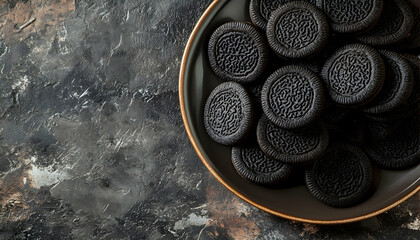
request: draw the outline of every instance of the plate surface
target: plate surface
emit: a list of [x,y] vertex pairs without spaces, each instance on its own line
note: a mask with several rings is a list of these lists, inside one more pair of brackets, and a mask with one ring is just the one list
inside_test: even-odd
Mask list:
[[210,68],[207,58],[207,43],[212,32],[223,23],[230,21],[249,21],[248,8],[249,1],[239,0],[215,0],[209,7],[198,22],[190,38],[185,51],[181,67],[179,87],[180,101],[183,120],[189,137],[198,155],[208,169],[218,181],[239,197],[251,204],[274,215],[297,221],[322,224],[333,224],[351,222],[360,220],[377,215],[399,204],[420,190],[420,166],[401,171],[394,171],[378,170],[375,175],[375,182],[373,191],[368,200],[356,206],[348,208],[337,208],[329,207],[311,196],[305,185],[299,185],[282,188],[268,188],[245,181],[237,174],[231,162],[230,148],[217,144],[210,139],[204,128],[202,116],[205,100],[212,90],[223,81],[218,79]]

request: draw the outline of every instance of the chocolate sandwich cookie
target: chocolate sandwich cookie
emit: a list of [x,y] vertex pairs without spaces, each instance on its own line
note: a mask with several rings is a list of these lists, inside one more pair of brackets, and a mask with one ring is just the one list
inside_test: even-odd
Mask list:
[[274,124],[264,116],[258,121],[257,132],[257,137],[258,143],[263,152],[273,159],[280,161],[284,163],[301,165],[306,164],[321,156],[327,147],[329,138],[327,128],[322,122],[318,121],[306,127],[297,129],[284,129],[279,127]]
[[259,184],[270,185],[276,184],[285,181],[292,172],[292,167],[286,164],[280,162],[276,160],[270,158],[266,155],[262,151],[256,143],[249,143],[241,146],[233,147],[232,150],[232,161],[233,165],[240,176],[249,181],[254,182]]
[[322,50],[328,41],[329,29],[327,19],[324,13],[312,4],[306,2],[298,1],[296,2],[290,2],[280,6],[277,10],[272,13],[266,27],[267,38],[270,46],[280,57],[288,59],[295,59],[313,56]]
[[407,119],[403,122],[388,136],[383,140],[374,142],[365,149],[373,162],[380,167],[388,169],[403,169],[412,167],[420,163],[420,119],[418,111],[417,114],[411,118]]
[[359,106],[367,103],[375,97],[381,89],[385,76],[385,69],[383,61],[379,53],[369,46],[361,44],[350,44],[338,49],[325,63],[322,70],[322,76],[331,97],[334,102],[342,105]]
[[411,67],[413,71],[414,76],[413,81],[413,89],[409,98],[407,101],[407,104],[415,104],[419,102],[420,98],[420,58],[414,55],[410,54],[402,54],[402,57],[407,60]]
[[305,60],[289,61],[288,60],[288,65],[295,65],[303,67],[309,70],[318,75],[321,73],[323,61],[321,58],[316,57],[315,59],[311,59],[306,61]]
[[[246,88],[248,93],[250,94],[254,104],[254,109],[257,113],[256,116],[263,113],[262,112],[261,99],[261,94],[263,86],[268,77],[277,70],[278,70],[279,67],[283,65],[283,63],[275,61],[272,62],[271,61],[267,68],[258,79],[251,83],[245,85]],[[255,118],[258,119],[260,118]]]
[[356,38],[360,41],[371,45],[388,45],[396,43],[408,36],[413,26],[414,22],[414,18],[413,13],[408,3],[404,0],[385,0],[380,18],[377,24],[367,33]]
[[241,141],[247,136],[252,127],[253,119],[253,106],[250,97],[244,88],[240,84],[233,82],[225,82],[216,87],[211,93],[205,104],[204,113],[204,126],[208,134],[215,142],[226,145],[231,145]]
[[267,117],[278,126],[285,128],[295,128],[304,126],[310,123],[320,115],[323,109],[324,97],[324,93],[322,83],[319,77],[308,69],[294,65],[289,65],[279,69],[271,75],[264,84],[261,94],[261,100],[262,108]]
[[382,113],[396,109],[408,99],[412,91],[413,87],[413,79],[414,75],[412,70],[408,62],[400,55],[394,52],[389,51],[385,50],[379,50],[383,60],[384,60],[386,72],[386,76],[384,84],[380,92],[377,96],[363,111],[369,113],[373,114]]
[[385,139],[392,134],[399,124],[395,121],[389,121],[383,122],[371,120],[367,120],[366,123],[366,131],[367,139],[371,142],[375,142],[380,141]]
[[420,47],[420,9],[415,6],[412,6],[412,8],[414,19],[414,24],[411,30],[410,35],[395,45],[395,48],[403,50],[408,50],[419,49]]
[[[274,11],[283,4],[284,4],[291,1],[292,0],[251,0],[250,3],[249,10],[251,19],[254,24],[260,28],[265,30],[266,28],[267,22],[273,11]],[[302,0],[309,2],[313,4],[316,4],[316,0]]]
[[210,38],[208,46],[208,56],[211,68],[217,76],[225,80],[245,83],[254,81],[262,74],[268,62],[269,52],[264,36],[254,27],[252,25],[242,22],[229,22],[217,28]]
[[350,0],[346,1],[338,0],[320,0],[319,3],[320,7],[324,12],[327,16],[331,27],[333,31],[341,33],[357,33],[368,30],[374,26],[378,21],[380,17],[382,10],[383,4],[383,0],[366,0],[362,2],[358,0]]
[[371,120],[379,122],[388,122],[386,123],[398,121],[396,122],[398,122],[410,117],[417,113],[420,107],[419,103],[417,102],[418,103],[408,104],[404,104],[398,108],[397,108],[393,110],[382,113],[376,114],[371,114],[367,113],[366,112],[365,117]]
[[312,166],[306,171],[305,178],[307,188],[314,197],[327,204],[334,207],[347,207],[355,205],[364,200],[373,182],[373,173],[371,164],[366,154],[358,147],[351,145],[344,144],[330,147],[322,157],[314,162]]

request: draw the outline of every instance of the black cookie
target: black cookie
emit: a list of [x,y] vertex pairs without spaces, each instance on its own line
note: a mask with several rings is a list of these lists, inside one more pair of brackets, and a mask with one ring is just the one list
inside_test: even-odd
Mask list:
[[366,45],[360,44],[349,44],[337,50],[325,63],[322,70],[322,77],[327,86],[331,99],[338,104],[347,105],[360,105],[365,104],[371,100],[377,95],[381,88],[385,77],[384,64],[380,54],[372,48]]
[[295,65],[303,67],[309,70],[318,75],[322,74],[321,73],[322,68],[323,60],[317,57],[314,60],[313,58],[311,59],[306,61],[304,60],[291,61],[287,61],[288,65]]
[[[271,61],[269,65],[267,68],[264,72],[258,79],[251,83],[247,84],[244,86],[249,94],[251,95],[254,105],[254,109],[257,114],[255,115],[257,116],[263,113],[262,111],[261,100],[261,94],[263,86],[268,77],[272,74],[277,70],[278,70],[279,66],[282,66],[283,64],[276,61],[272,62]],[[258,117],[254,119],[259,119]]]
[[398,126],[392,133],[384,139],[373,143],[366,148],[367,152],[373,162],[380,167],[390,169],[405,169],[417,165],[420,161],[420,124],[419,113],[417,112],[416,116],[409,118],[400,124]]
[[360,41],[372,45],[386,45],[393,44],[400,41],[409,35],[414,23],[414,18],[413,13],[408,3],[404,0],[383,0],[384,4],[382,12],[379,20],[377,24],[367,33],[356,38]]
[[364,109],[365,112],[374,114],[387,112],[395,109],[405,102],[409,97],[413,88],[413,79],[414,75],[412,70],[408,62],[400,55],[394,52],[389,51],[385,50],[379,50],[380,54],[381,54],[385,64],[386,73],[386,77],[382,89],[375,99]]
[[269,44],[272,49],[281,57],[288,59],[292,59],[308,57],[312,56],[321,51],[328,41],[329,29],[327,19],[324,13],[312,4],[305,2],[291,2],[280,6],[277,10],[272,13],[268,22],[266,31]]
[[[267,22],[273,11],[274,11],[283,4],[292,1],[290,0],[251,0],[250,3],[249,10],[251,19],[254,24],[262,29],[266,29]],[[317,0],[305,0],[315,5],[316,1]]]
[[358,0],[350,0],[346,1],[338,0],[321,0],[319,5],[324,12],[327,16],[331,26],[332,30],[337,32],[344,33],[358,33],[369,29],[373,27],[378,21],[380,17],[382,10],[383,4],[383,0],[367,0],[362,2]]
[[249,24],[241,22],[229,22],[217,28],[210,38],[208,48],[208,56],[211,67],[216,75],[225,80],[234,81],[245,83],[254,81],[262,74],[268,62],[269,52],[264,36],[254,27]]
[[204,110],[204,125],[207,132],[214,141],[226,145],[232,145],[244,139],[248,134],[252,126],[253,120],[253,106],[250,97],[244,88],[240,84],[233,82],[225,82],[216,87],[211,93],[206,102]]
[[402,55],[409,63],[413,71],[414,76],[413,81],[413,89],[409,98],[407,101],[407,104],[414,104],[420,101],[420,58],[414,55],[410,54],[402,54]]
[[373,182],[373,173],[371,165],[368,158],[364,152],[356,146],[350,145],[335,145],[328,149],[322,158],[315,161],[312,167],[307,170],[305,175],[305,179],[307,187],[310,192],[314,197],[327,204],[334,207],[347,207],[355,205],[364,200]]
[[260,184],[270,185],[275,184],[282,182],[288,178],[292,171],[292,167],[288,165],[272,159],[264,154],[256,143],[248,144],[237,147],[232,147],[232,162],[236,170],[240,176],[249,181],[254,182]]
[[366,123],[366,131],[367,137],[371,142],[375,142],[380,141],[385,139],[393,133],[396,128],[397,128],[398,124],[396,121],[388,121],[384,122],[371,120],[367,120]]
[[401,41],[397,43],[395,47],[398,49],[407,50],[417,49],[420,48],[420,9],[413,5],[412,9],[414,18],[414,24],[410,33],[410,35]]
[[420,107],[418,101],[417,103],[409,104],[404,104],[398,108],[394,110],[378,114],[365,114],[365,117],[374,121],[380,122],[384,122],[388,123],[391,122],[400,121],[410,117],[417,113]]
[[258,121],[257,132],[257,137],[258,143],[263,152],[272,158],[284,163],[301,165],[306,164],[321,156],[327,147],[329,138],[326,126],[320,122],[316,122],[304,128],[294,129],[293,130],[280,128],[274,124],[265,117],[263,117]]
[[285,128],[295,128],[304,126],[308,124],[319,116],[323,109],[324,95],[322,83],[320,79],[317,75],[305,68],[293,65],[289,65],[279,69],[268,78],[263,87],[261,94],[261,102],[263,110],[267,117],[278,126]]

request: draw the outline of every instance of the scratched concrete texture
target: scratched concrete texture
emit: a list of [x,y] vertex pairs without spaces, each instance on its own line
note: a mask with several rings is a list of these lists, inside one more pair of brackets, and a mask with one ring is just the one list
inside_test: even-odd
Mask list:
[[404,203],[386,213],[364,221],[340,226],[320,226],[293,222],[272,216],[245,203],[228,191],[212,178],[198,158],[189,142],[181,120],[177,92],[178,71],[184,46],[195,22],[209,4],[211,0],[99,0],[95,1],[69,0],[1,0],[0,8],[0,239],[267,239],[420,239],[420,193],[414,196]]

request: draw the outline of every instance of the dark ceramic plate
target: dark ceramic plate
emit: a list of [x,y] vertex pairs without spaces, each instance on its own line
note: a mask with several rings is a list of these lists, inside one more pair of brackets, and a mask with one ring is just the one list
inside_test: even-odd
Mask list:
[[221,83],[210,68],[206,52],[208,38],[215,28],[228,21],[250,21],[248,14],[248,7],[249,1],[239,0],[215,0],[209,7],[198,22],[190,38],[184,53],[180,75],[179,90],[182,115],[188,135],[198,155],[213,176],[227,188],[242,199],[259,208],[272,214],[293,220],[305,222],[325,224],[343,223],[356,221],[377,215],[399,204],[420,190],[420,166],[402,171],[394,171],[378,170],[376,174],[376,182],[371,195],[366,201],[356,206],[348,208],[334,208],[326,205],[312,197],[304,184],[282,188],[268,188],[245,181],[237,174],[231,162],[230,147],[221,146],[210,139],[204,128],[202,119],[203,113],[203,108],[206,98],[215,87]]

